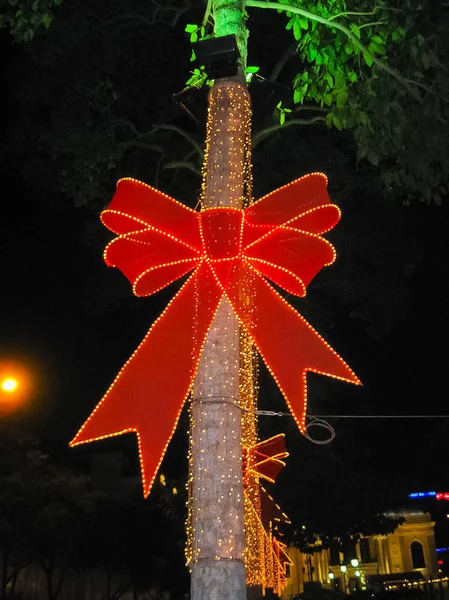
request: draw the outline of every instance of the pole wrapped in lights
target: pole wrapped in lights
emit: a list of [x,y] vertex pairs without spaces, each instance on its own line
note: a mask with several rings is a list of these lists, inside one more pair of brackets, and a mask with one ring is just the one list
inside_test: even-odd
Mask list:
[[196,212],[150,186],[130,178],[121,180],[109,208],[102,213],[103,224],[118,235],[105,249],[106,264],[119,268],[130,281],[137,296],[150,295],[190,272],[190,276],[153,325],[139,346],[122,368],[110,388],[72,441],[71,446],[130,432],[137,432],[143,482],[144,495],[148,495],[194,379],[204,344],[215,314],[223,298],[227,300],[276,381],[301,431],[305,431],[306,391],[306,373],[310,371],[358,384],[359,380],[350,368],[297,311],[268,283],[267,279],[291,294],[304,297],[309,282],[325,266],[334,263],[336,254],[332,244],[320,236],[333,228],[340,218],[340,210],[330,201],[327,191],[327,179],[322,173],[312,173],[274,191],[244,209],[229,207],[206,208]]

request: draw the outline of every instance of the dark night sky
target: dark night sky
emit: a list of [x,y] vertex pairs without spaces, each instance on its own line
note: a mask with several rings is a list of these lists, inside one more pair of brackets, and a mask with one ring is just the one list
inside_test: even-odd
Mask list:
[[[28,158],[25,151],[20,165],[4,159],[0,220],[0,360],[16,360],[36,376],[29,404],[10,421],[33,429],[62,450],[77,430],[173,293],[173,287],[152,298],[132,300],[130,286],[119,273],[103,265],[102,250],[110,235],[97,225],[97,215],[86,207],[61,209],[37,199],[31,183],[20,176]],[[447,414],[447,377],[449,364],[447,312],[448,206],[426,206],[418,201],[409,206],[380,199],[366,190],[342,198],[337,174],[329,184],[343,210],[343,220],[331,237],[338,249],[337,263],[319,275],[307,298],[296,304],[357,373],[365,385],[360,389],[314,376],[309,378],[310,414],[378,415]],[[410,479],[410,487],[443,488],[449,486],[447,475],[449,418],[415,420],[330,419],[338,434],[332,445],[334,452],[355,471],[397,474]],[[268,191],[309,170],[290,164],[283,171],[273,166],[273,176],[267,179],[262,154],[254,154],[256,190]],[[360,319],[350,304],[351,293],[342,292],[336,305],[326,290],[326,282],[338,280],[345,289],[356,284],[358,295],[366,289],[361,307],[371,318]],[[285,419],[262,421],[262,430],[287,429],[294,461],[300,461],[308,445]],[[20,117],[15,94],[17,79],[11,67],[3,72],[10,101],[4,132]],[[261,407],[285,410],[275,386],[263,371],[261,378]],[[321,141],[307,166],[325,170],[333,158],[326,155],[326,141]],[[27,65],[21,49],[12,50],[11,64]],[[401,273],[403,288],[397,288],[397,272]],[[373,336],[367,329],[366,320],[377,330]],[[158,103],[170,102],[169,95],[162,95]],[[179,90],[184,82],[180,77],[173,85]],[[110,294],[121,302],[107,304]],[[363,170],[354,176],[362,181]],[[135,175],[122,172],[119,165],[118,175]],[[11,51],[5,39],[2,46]],[[363,264],[369,252],[369,264]]]

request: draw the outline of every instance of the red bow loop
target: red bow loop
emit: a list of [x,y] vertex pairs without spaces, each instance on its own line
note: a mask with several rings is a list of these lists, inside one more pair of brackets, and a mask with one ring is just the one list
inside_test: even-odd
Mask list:
[[116,192],[109,206],[101,215],[101,220],[106,227],[118,235],[146,229],[153,229],[198,251],[201,251],[201,241],[198,222],[198,213],[156,189],[132,178],[125,178],[118,182]]
[[109,243],[105,250],[104,257],[108,266],[117,266],[132,284],[134,294],[138,296],[146,296],[154,293],[176,280],[197,266],[200,259],[200,253],[183,244],[152,229],[146,229],[139,231],[121,235]]
[[[148,494],[194,379],[205,340],[224,294],[279,386],[301,431],[305,430],[306,390],[306,372],[312,371],[354,383],[361,383],[349,367],[292,306],[267,282],[266,277],[286,291],[303,296],[307,285],[323,266],[331,264],[335,258],[333,246],[319,235],[334,226],[339,218],[339,209],[331,204],[326,189],[327,179],[322,174],[311,174],[275,191],[244,210],[233,208],[210,208],[198,213],[151,187],[132,179],[121,180],[109,208],[102,213],[103,224],[119,235],[105,249],[106,264],[117,266],[131,282],[136,295],[152,294],[193,270],[191,274],[121,370],[106,394],[73,440],[74,445],[131,431],[138,434],[144,492]],[[275,461],[268,452],[264,468],[278,467],[282,461],[279,455]]]
[[327,177],[321,173],[313,173],[304,176],[266,195],[246,209],[245,219],[249,229],[245,234],[244,245],[248,244],[272,229],[281,225],[293,227],[310,233],[321,234],[330,230],[339,222],[340,212],[337,206],[331,203],[327,190]]
[[306,295],[306,287],[319,271],[324,267],[333,263],[336,256],[335,250],[331,243],[315,234],[310,234],[288,227],[278,227],[244,249],[244,253],[255,269],[281,287],[286,291],[295,295],[302,296]]

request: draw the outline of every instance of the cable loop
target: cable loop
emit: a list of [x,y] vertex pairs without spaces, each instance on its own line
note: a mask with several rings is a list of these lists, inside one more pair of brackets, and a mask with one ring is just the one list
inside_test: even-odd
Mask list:
[[[315,417],[309,417],[309,422],[310,423],[306,424],[304,435],[308,440],[315,444],[320,445],[324,445],[328,444],[332,442],[336,435],[335,429],[326,421],[323,419]],[[320,439],[314,438],[309,434],[309,429],[313,427],[317,427],[325,430],[329,433],[329,437],[324,439]]]

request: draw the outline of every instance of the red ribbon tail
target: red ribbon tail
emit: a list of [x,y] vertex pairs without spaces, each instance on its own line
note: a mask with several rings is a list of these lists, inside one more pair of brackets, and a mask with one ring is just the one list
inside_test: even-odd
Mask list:
[[242,263],[234,272],[226,289],[226,294],[272,375],[276,381],[301,431],[305,432],[305,419],[307,400],[307,391],[306,374],[310,371],[356,384],[361,383],[349,366],[295,309],[286,302],[260,274],[246,263]]
[[223,294],[208,267],[200,265],[189,278],[148,332],[139,346],[123,367],[107,392],[70,444],[72,446],[129,432],[137,432],[144,492],[144,496],[148,495],[169,442],[175,430],[179,417],[195,376],[204,342]]

